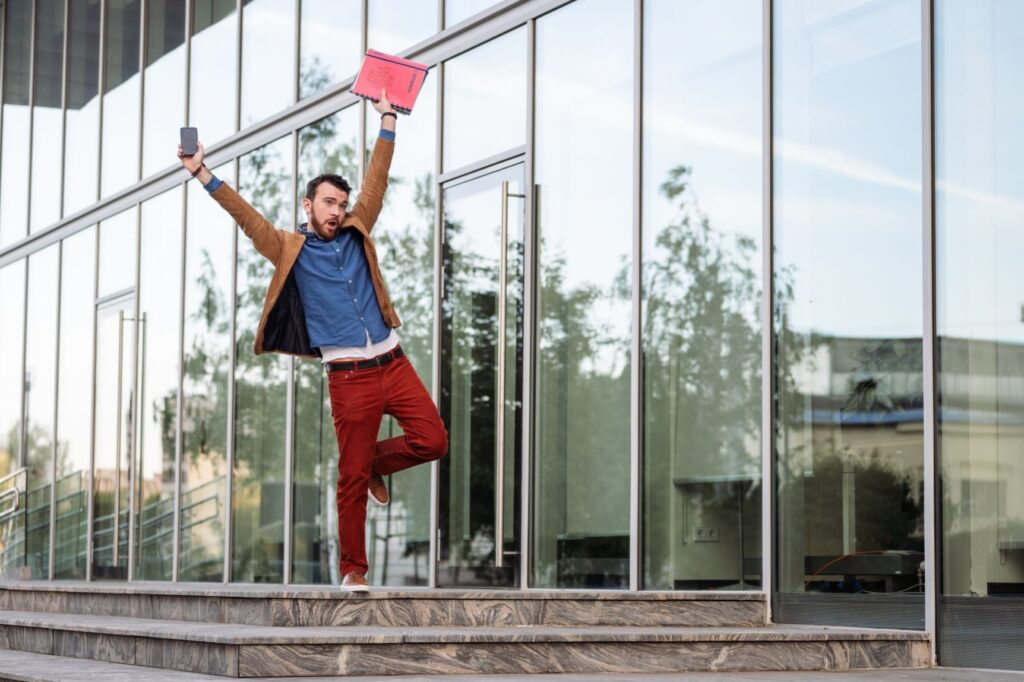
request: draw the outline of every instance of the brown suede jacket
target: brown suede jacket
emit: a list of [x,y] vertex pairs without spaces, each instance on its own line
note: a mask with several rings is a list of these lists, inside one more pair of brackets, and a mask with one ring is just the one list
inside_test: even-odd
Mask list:
[[[304,312],[292,269],[306,238],[296,231],[277,229],[233,189],[225,183],[210,194],[234,219],[253,243],[255,248],[276,267],[267,291],[255,339],[254,353],[276,352],[311,358],[319,357],[319,350],[311,347],[306,326]],[[394,328],[400,327],[401,322],[393,307],[379,267],[375,246],[370,234],[381,210],[394,148],[394,141],[378,138],[356,203],[340,225],[342,229],[354,228],[360,232],[375,292],[385,323]]]

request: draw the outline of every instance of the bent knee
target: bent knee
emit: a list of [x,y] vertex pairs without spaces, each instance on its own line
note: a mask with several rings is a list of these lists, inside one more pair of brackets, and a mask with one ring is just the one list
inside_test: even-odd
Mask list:
[[431,461],[439,459],[445,456],[448,451],[448,435],[443,426],[438,426],[438,428],[429,433],[420,444],[419,448],[422,455],[426,459]]

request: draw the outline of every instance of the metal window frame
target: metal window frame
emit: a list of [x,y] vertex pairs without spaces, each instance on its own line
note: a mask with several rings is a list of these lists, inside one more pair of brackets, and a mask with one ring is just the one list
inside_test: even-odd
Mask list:
[[775,408],[776,378],[774,368],[774,264],[773,141],[773,0],[762,0],[762,245],[761,348],[761,540],[762,563],[761,591],[765,596],[765,623],[773,623],[773,604],[777,588],[774,568],[777,543],[776,513],[775,424]]
[[940,489],[937,410],[938,376],[937,360],[938,356],[936,271],[935,170],[935,86],[934,49],[935,43],[934,0],[921,0],[922,76],[922,189],[923,321],[924,469],[925,609],[925,629],[931,638],[930,661],[931,666],[938,665],[939,621],[938,617],[941,573],[939,554],[942,545],[941,510],[937,504],[941,498]]
[[642,588],[641,572],[642,532],[643,520],[642,515],[643,419],[643,380],[642,315],[643,311],[642,288],[643,227],[642,218],[643,120],[643,71],[644,27],[643,0],[634,0],[633,53],[633,121],[632,246],[631,283],[632,289],[630,389],[630,494],[629,591],[637,591]]
[[[295,423],[296,419],[296,372],[297,358],[292,355],[287,355],[287,377],[286,392],[284,485],[283,498],[283,555],[282,584],[287,585],[292,583],[293,579],[294,543],[293,544],[294,482],[296,431]],[[298,141],[299,131],[295,130],[290,137],[291,147],[291,164],[290,209],[289,213],[293,231],[297,230],[298,192]]]
[[[432,335],[432,395],[435,405],[440,405],[441,347],[440,343],[442,306],[443,234],[443,190],[439,181],[443,165],[443,138],[444,84],[445,66],[443,62],[436,65],[436,96],[434,175],[434,204],[435,208],[433,241],[434,245],[433,292],[434,297]],[[440,462],[435,460],[430,465],[430,495],[428,545],[428,587],[437,589],[438,583],[437,565],[440,557],[439,521],[440,517]]]

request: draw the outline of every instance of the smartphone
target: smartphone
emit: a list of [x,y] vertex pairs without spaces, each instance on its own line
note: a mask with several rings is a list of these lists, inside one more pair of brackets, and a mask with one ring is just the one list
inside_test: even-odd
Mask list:
[[183,156],[194,156],[198,151],[198,135],[197,128],[193,127],[182,127],[180,130],[180,140]]

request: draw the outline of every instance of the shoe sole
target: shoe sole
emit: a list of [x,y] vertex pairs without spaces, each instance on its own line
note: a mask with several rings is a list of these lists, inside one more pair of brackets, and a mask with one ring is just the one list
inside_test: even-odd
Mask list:
[[340,586],[342,591],[353,592],[368,592],[369,590],[368,586],[364,585],[346,586]]
[[388,506],[390,499],[383,501],[379,500],[372,492],[368,494],[369,499],[375,504],[379,506]]

